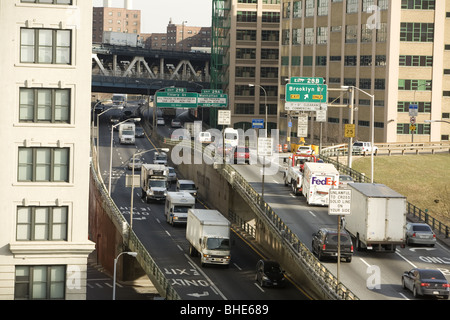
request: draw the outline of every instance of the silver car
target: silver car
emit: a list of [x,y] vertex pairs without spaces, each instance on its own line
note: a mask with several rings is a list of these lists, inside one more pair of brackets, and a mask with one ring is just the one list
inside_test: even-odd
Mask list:
[[169,171],[169,175],[168,179],[169,183],[172,183],[177,181],[177,175],[174,168],[172,167],[168,167]]
[[436,242],[436,235],[428,224],[422,223],[407,223],[406,228],[406,232],[405,236],[407,245],[416,244],[421,244],[425,245],[434,246]]

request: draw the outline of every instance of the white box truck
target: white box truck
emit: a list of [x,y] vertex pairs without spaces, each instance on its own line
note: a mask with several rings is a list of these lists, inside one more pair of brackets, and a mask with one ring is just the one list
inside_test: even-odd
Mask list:
[[230,243],[230,223],[218,210],[194,209],[189,209],[186,230],[186,237],[190,244],[190,256],[198,256],[200,253],[201,265],[212,264],[228,266],[231,258],[230,253],[231,248]]
[[329,204],[329,190],[332,188],[339,188],[339,173],[333,164],[327,163],[306,162],[304,165],[302,188],[302,193],[305,197],[308,204],[328,206]]
[[165,213],[166,221],[173,226],[176,224],[186,224],[187,220],[188,210],[195,208],[195,198],[187,192],[167,192],[166,200],[165,205]]
[[141,197],[146,200],[147,204],[151,200],[165,200],[167,194],[168,184],[168,167],[163,165],[151,164],[143,164],[141,168],[141,185],[142,193]]
[[407,201],[405,196],[402,195],[382,184],[362,183],[353,183],[348,185],[348,188],[352,190],[351,203],[351,214],[345,216],[345,228],[352,236],[355,240],[355,247],[358,249],[368,249],[376,251],[394,252],[397,245],[404,246],[405,240],[404,238],[406,225]]
[[133,123],[121,123],[123,124],[119,124],[119,140],[120,144],[135,144],[135,124]]

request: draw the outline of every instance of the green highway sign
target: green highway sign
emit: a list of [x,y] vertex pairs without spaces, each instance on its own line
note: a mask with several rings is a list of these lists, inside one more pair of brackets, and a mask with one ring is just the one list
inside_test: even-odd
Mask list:
[[291,77],[290,79],[290,83],[293,84],[324,84],[324,80],[323,78],[313,77]]
[[286,85],[286,99],[285,110],[290,111],[311,111],[322,110],[327,109],[328,100],[327,93],[327,85],[321,84],[290,84],[292,83]]
[[204,93],[202,91],[202,93],[198,95],[198,100],[197,102],[199,107],[227,107],[228,105],[228,95],[226,94],[205,93]]
[[[156,95],[156,106],[159,108],[197,108],[197,102],[198,94],[194,92],[181,92],[174,90],[176,92],[158,92]],[[179,89],[178,87],[174,89]]]
[[327,103],[327,85],[322,85],[300,84],[287,84],[286,89],[286,102],[295,102],[316,103]]

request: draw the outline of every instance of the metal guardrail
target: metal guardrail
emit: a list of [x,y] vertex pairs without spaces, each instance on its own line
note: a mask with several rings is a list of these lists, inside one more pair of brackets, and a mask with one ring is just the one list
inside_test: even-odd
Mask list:
[[262,201],[260,194],[230,165],[223,165],[221,171],[221,173],[233,187],[234,189],[238,191],[243,198],[255,204],[260,210],[261,217],[265,218],[276,232],[283,238],[287,247],[307,270],[325,292],[336,299],[349,300],[359,300],[359,298],[347,288],[344,284],[340,283],[337,279],[312,253],[298,238],[289,228],[276,213],[266,202]]
[[155,287],[159,288],[159,294],[167,300],[181,300],[180,297],[170,284],[168,279],[164,275],[137,236],[133,231],[113,200],[109,195],[105,186],[99,177],[97,172],[94,168],[94,166],[91,162],[91,174],[94,180],[96,186],[101,195],[101,196],[105,203],[108,214],[116,226],[123,237],[124,245],[128,247],[130,250],[138,253],[136,259],[144,271],[152,281]]
[[[445,236],[445,238],[450,238],[450,227],[440,221],[436,219],[432,216],[426,211],[419,208],[407,201],[407,214],[420,220],[430,225],[432,229],[436,231],[440,234]],[[325,162],[332,163],[336,168],[339,172],[344,174],[349,175],[357,182],[366,183],[371,183],[370,178],[351,168],[338,162],[330,157],[326,156],[320,155],[320,158]]]

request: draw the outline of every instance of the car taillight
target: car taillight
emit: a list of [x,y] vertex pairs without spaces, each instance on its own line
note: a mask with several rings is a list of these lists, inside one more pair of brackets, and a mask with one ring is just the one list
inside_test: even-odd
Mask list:
[[413,233],[412,237],[416,237],[416,235],[417,234]]
[[351,247],[351,250],[352,254],[354,249],[353,248],[353,244]]
[[450,288],[450,284],[443,284],[443,287],[446,288]]
[[323,243],[322,250],[326,250],[326,245],[324,244]]
[[421,285],[420,283],[421,287],[427,287],[431,285],[428,283],[421,283]]

